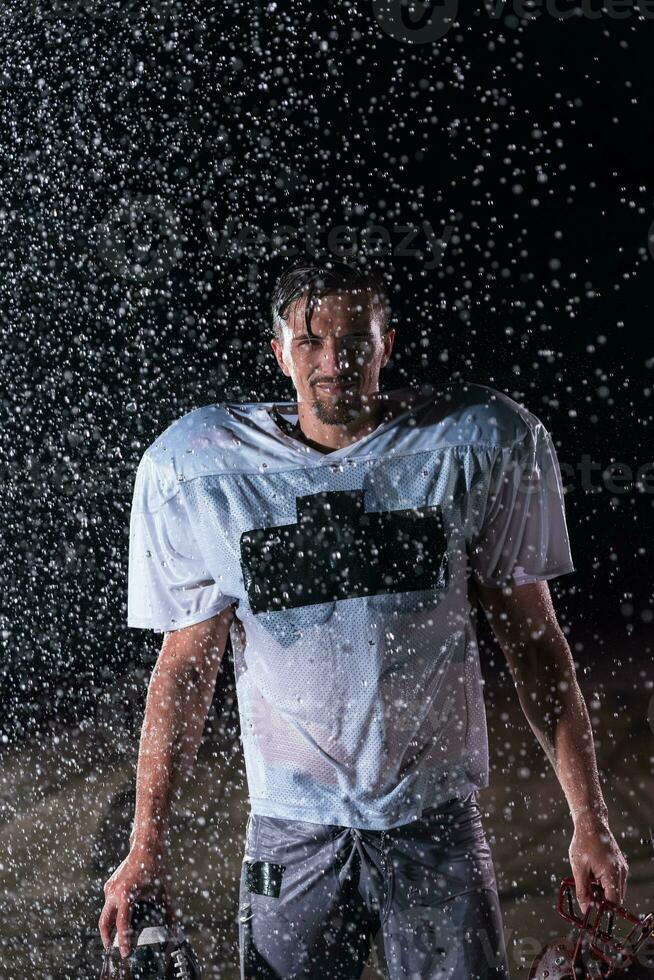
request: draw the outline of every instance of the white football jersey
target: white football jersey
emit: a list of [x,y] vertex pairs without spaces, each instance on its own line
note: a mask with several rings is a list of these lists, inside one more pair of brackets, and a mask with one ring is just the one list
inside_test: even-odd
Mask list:
[[128,626],[164,632],[178,630],[213,616],[232,603],[236,608],[231,630],[243,746],[252,812],[272,817],[383,830],[418,818],[425,808],[488,785],[488,750],[482,679],[475,630],[475,581],[494,587],[532,582],[574,571],[566,525],[561,474],[551,437],[539,419],[505,394],[483,385],[461,382],[435,389],[423,387],[408,409],[405,388],[388,395],[404,402],[396,416],[348,446],[324,454],[292,437],[289,426],[297,420],[297,402],[229,402],[198,407],[170,425],[145,452],[137,470],[130,522]]

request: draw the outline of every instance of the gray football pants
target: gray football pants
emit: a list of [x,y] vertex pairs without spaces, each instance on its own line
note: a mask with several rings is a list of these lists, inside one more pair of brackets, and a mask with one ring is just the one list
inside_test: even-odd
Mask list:
[[390,980],[509,980],[509,973],[495,873],[475,793],[426,811],[420,819],[383,832],[294,821],[250,814],[240,882],[239,935],[242,980],[277,978],[284,980],[359,980],[374,941],[379,965]]

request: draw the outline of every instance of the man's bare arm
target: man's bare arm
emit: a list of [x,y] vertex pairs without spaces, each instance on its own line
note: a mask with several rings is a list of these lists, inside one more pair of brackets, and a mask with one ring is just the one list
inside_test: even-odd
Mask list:
[[592,730],[586,704],[578,684],[571,651],[557,620],[547,581],[542,581],[504,589],[476,586],[480,601],[510,668],[524,714],[553,767],[568,803],[575,830],[570,850],[570,857],[578,898],[583,909],[590,897],[589,884],[591,875],[601,880],[607,897],[611,901],[622,902],[626,888],[627,864],[608,827],[608,812],[599,781]]
[[168,862],[168,834],[174,798],[192,771],[208,712],[235,608],[231,606],[217,615],[200,623],[166,634],[150,680],[141,734],[137,767],[135,816],[131,834],[129,854],[104,885],[105,901],[98,925],[105,948],[110,943],[112,930],[115,924],[121,955],[127,956],[132,945],[129,931],[132,904],[140,897],[150,897],[165,907],[169,924],[174,920],[173,877]]
[[173,801],[192,771],[214,691],[217,678],[235,608],[231,606],[218,615],[195,625],[165,634],[162,648],[150,678],[141,733],[137,769],[135,817],[130,839],[131,846],[166,846]]

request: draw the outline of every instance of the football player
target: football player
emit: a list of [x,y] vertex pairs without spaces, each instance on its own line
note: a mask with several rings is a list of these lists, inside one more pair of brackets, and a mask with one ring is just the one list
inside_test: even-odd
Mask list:
[[567,801],[574,829],[569,854],[580,904],[587,905],[591,875],[601,881],[610,901],[624,898],[627,864],[612,834],[598,778],[591,728],[570,651],[552,605],[547,580],[574,571],[566,525],[560,469],[550,434],[538,418],[512,398],[483,384],[434,378],[422,386],[380,391],[380,373],[391,357],[395,337],[387,289],[375,272],[330,262],[297,264],[282,275],[274,290],[272,350],[296,397],[289,402],[226,402],[198,407],[171,424],[144,453],[136,475],[130,523],[128,625],[166,634],[149,688],[138,761],[136,809],[129,854],[107,883],[100,929],[106,944],[116,924],[121,950],[128,951],[129,908],[134,895],[158,889],[162,901],[172,904],[167,838],[174,791],[191,772],[227,638],[231,635],[250,807],[242,865],[239,913],[241,977],[359,978],[373,943],[387,977],[486,980],[510,975],[494,868],[476,794],[489,784],[487,729],[475,621],[479,601],[507,658],[524,714],[553,766]]

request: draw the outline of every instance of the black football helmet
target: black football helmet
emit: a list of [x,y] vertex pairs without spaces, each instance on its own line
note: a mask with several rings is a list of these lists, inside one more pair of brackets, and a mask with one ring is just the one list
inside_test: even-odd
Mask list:
[[190,943],[183,935],[181,928],[170,929],[166,924],[163,909],[151,902],[136,902],[132,911],[131,929],[133,937],[129,956],[123,958],[118,947],[116,935],[112,946],[104,952],[100,980],[201,980],[201,973],[197,957]]

